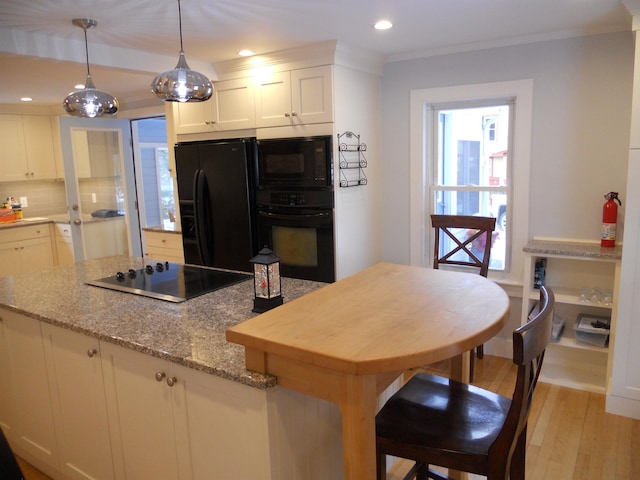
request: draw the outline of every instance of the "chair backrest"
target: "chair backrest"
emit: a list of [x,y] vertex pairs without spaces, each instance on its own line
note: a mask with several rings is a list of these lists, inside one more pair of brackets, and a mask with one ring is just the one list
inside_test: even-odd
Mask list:
[[503,428],[491,449],[500,449],[496,451],[508,452],[509,461],[510,460],[520,435],[526,427],[533,396],[542,367],[545,351],[551,337],[553,318],[553,311],[555,300],[553,292],[545,286],[540,288],[539,312],[535,315],[525,324],[516,329],[513,333],[513,361],[518,367],[517,378],[511,405]]
[[[496,219],[491,217],[452,215],[439,215],[433,214],[431,218],[432,225],[435,230],[434,257],[433,268],[438,269],[440,264],[456,265],[479,268],[479,274],[487,278],[489,266],[491,249],[495,227]],[[441,252],[441,246],[445,246],[447,237],[453,242],[453,248]],[[456,257],[459,252],[465,258]],[[460,233],[460,229],[465,230]]]

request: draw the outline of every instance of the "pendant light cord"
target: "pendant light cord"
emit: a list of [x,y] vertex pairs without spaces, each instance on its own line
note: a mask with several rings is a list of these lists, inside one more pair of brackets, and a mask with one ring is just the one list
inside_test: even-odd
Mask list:
[[181,7],[180,0],[178,0],[179,21],[179,25],[180,45],[180,51],[183,52],[183,45],[182,28],[181,11]]
[[85,45],[86,61],[87,67],[87,75],[90,75],[89,59],[88,52],[88,46],[87,33],[87,29],[85,26],[83,29],[84,33],[85,41]]

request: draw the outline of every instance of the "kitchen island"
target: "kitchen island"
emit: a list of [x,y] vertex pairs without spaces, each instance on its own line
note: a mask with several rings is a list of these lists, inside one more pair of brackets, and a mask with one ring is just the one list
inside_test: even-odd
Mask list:
[[[30,274],[0,278],[0,373],[4,380],[0,395],[0,425],[16,452],[56,479],[87,478],[203,478],[319,479],[341,477],[342,471],[340,412],[335,405],[277,386],[275,377],[245,370],[244,347],[225,341],[225,330],[252,317],[253,285],[249,280],[178,304],[84,285],[88,282],[124,270],[143,267],[143,259],[117,256],[92,260]],[[322,283],[282,278],[284,302],[322,287]]]

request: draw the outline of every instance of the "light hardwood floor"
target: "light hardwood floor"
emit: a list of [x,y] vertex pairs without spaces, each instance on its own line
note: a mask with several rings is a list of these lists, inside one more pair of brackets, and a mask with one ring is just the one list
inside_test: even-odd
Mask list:
[[[605,395],[586,392],[543,383],[538,383],[528,427],[527,468],[527,479],[533,480],[640,480],[640,421],[604,413]],[[507,396],[511,395],[515,378],[515,368],[510,360],[486,355],[484,359],[476,362],[475,384]],[[400,460],[390,470],[386,480],[400,480],[410,466],[408,462]],[[52,479],[20,461],[26,480],[50,480]],[[432,372],[446,375],[447,363],[442,363],[429,368]],[[470,480],[485,478],[471,474]]]
[[[526,478],[532,480],[640,480],[640,421],[605,413],[605,395],[592,393],[539,382],[535,394],[529,419],[527,439]],[[510,360],[485,355],[484,359],[475,362],[475,384],[506,396],[511,396],[515,380],[515,367]],[[387,480],[400,480],[412,465],[403,459],[394,464],[387,476]],[[429,372],[446,375],[447,362],[430,367]],[[486,478],[478,475],[469,475],[470,480]]]

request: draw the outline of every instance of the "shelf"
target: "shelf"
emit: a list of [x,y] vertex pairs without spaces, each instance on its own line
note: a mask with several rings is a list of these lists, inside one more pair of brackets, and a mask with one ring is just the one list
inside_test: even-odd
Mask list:
[[[554,292],[556,303],[560,303],[572,305],[576,305],[591,308],[600,308],[608,310],[612,310],[614,304],[605,304],[601,302],[581,301],[579,297],[580,293],[580,289],[557,287],[549,284],[549,288]],[[529,291],[529,300],[538,300],[540,295],[539,290],[533,289]]]

